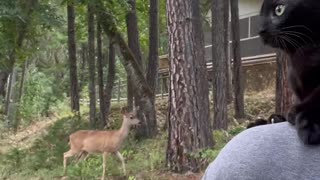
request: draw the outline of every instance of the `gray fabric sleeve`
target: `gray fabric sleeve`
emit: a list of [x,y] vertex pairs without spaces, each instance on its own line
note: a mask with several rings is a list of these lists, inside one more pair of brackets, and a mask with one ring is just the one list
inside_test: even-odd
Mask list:
[[320,171],[319,167],[320,161],[320,146],[312,147],[303,145],[300,141],[294,128],[286,122],[269,125],[265,125],[249,129],[241,133],[232,139],[221,151],[218,156],[208,167],[202,179],[203,180],[285,180],[302,180],[306,179],[315,180],[320,179]]

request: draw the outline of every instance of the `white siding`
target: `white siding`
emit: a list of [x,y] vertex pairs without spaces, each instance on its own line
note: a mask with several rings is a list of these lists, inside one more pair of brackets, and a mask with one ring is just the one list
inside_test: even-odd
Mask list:
[[263,0],[239,0],[239,12],[240,18],[248,17],[249,16],[259,14],[260,10]]
[[[239,13],[240,19],[250,16],[259,14],[261,6],[263,2],[263,0],[239,0]],[[207,15],[207,17],[211,19],[211,15],[211,11],[209,11]],[[210,19],[210,24],[211,22],[211,20]]]

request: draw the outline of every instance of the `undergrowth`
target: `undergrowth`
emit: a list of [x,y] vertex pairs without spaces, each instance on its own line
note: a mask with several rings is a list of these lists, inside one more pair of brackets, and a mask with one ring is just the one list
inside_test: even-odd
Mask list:
[[[0,154],[0,179],[21,180],[41,179],[45,180],[50,179],[60,179],[62,174],[63,167],[62,162],[63,153],[69,149],[68,144],[68,136],[73,132],[80,129],[88,129],[89,125],[89,119],[86,115],[80,119],[70,116],[59,120],[49,127],[46,134],[35,141],[31,147],[26,149],[13,149],[8,153],[4,154]],[[125,159],[128,176],[124,177],[120,162],[115,156],[111,155],[107,162],[107,173],[108,179],[159,179],[159,172],[165,172],[165,157],[167,141],[167,130],[159,132],[161,133],[153,139],[148,139],[137,141],[131,131],[130,135],[123,145],[121,152]],[[200,161],[202,171],[211,162],[212,162],[226,143],[246,128],[242,125],[236,124],[230,127],[228,131],[214,131],[213,135],[215,142],[214,148],[203,150],[195,154]],[[77,163],[73,160],[69,161],[68,170],[68,175],[69,179],[96,179],[102,176],[102,159],[101,155],[92,155],[87,160]],[[260,96],[256,96],[253,100],[251,97],[246,97],[247,101],[247,113],[252,114],[268,114],[272,109],[273,97],[265,98],[264,93]],[[108,129],[118,129],[121,125],[121,119],[120,110],[123,104],[117,104],[112,107]],[[262,103],[260,99],[264,99]],[[270,106],[270,98],[272,102]]]
[[[31,148],[21,150],[17,149],[13,149],[8,153],[4,155],[0,155],[0,179],[12,179],[16,180],[23,179],[51,179],[58,178],[62,172],[62,154],[68,150],[68,136],[73,132],[80,129],[87,129],[88,127],[87,120],[78,120],[78,118],[71,117],[67,117],[56,122],[53,126],[49,128],[47,134],[39,139],[37,139]],[[137,174],[137,172],[148,171],[152,171],[156,169],[160,169],[164,167],[165,154],[166,138],[164,135],[160,135],[154,139],[149,139],[140,141],[136,141],[130,134],[121,151],[126,161],[127,170],[129,175]],[[102,170],[102,159],[101,155],[92,155],[91,157],[84,161],[77,163],[70,161],[68,168],[68,176],[72,179],[94,179],[101,176]],[[115,157],[111,155],[107,164],[107,173],[109,177],[123,176],[123,172],[121,168],[121,162]],[[120,117],[113,116],[116,122],[113,128],[118,128],[120,125]]]

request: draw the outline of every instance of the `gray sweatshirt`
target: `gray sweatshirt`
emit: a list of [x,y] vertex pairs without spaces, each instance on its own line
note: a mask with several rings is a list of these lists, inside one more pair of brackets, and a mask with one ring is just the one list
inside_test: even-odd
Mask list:
[[234,137],[222,150],[218,156],[208,167],[202,179],[205,180],[320,180],[320,146],[304,146],[298,137],[295,128],[286,122],[284,123],[280,123],[255,127],[247,130]]

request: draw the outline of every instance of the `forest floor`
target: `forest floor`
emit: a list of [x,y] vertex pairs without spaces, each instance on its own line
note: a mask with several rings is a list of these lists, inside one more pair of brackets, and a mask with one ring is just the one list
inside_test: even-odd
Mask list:
[[[88,125],[87,121],[89,117],[83,116],[81,121],[70,116],[59,117],[57,115],[34,123],[15,134],[1,134],[0,145],[0,179],[8,179],[12,180],[27,179],[60,179],[62,168],[62,153],[68,150],[67,140],[69,134],[79,129],[86,129]],[[200,173],[193,173],[177,174],[169,172],[165,167],[165,151],[167,135],[165,128],[165,121],[167,114],[167,101],[163,99],[157,101],[157,116],[160,134],[154,139],[150,139],[139,141],[135,140],[131,135],[125,143],[122,152],[126,160],[127,169],[129,176],[125,177],[122,175],[121,164],[116,158],[112,157],[108,160],[108,164],[107,168],[108,178],[116,180],[120,179],[141,180],[139,179],[172,180],[192,180],[201,179],[206,166],[210,162],[216,157],[220,150],[232,137],[242,131],[246,125],[247,121],[242,124],[238,124],[234,119],[230,118],[231,126],[227,132],[215,132],[214,136],[216,144],[213,149],[206,152],[207,156],[203,157],[204,165]],[[250,93],[246,95],[246,112],[249,120],[259,117],[266,117],[273,112],[274,102],[274,98],[273,94],[270,90],[258,93]],[[103,159],[99,156],[93,156],[84,162],[76,163],[71,163],[68,170],[69,179],[97,179],[102,171],[101,163]],[[120,114],[120,105],[114,105],[110,117],[110,125],[107,129],[114,129],[119,127],[121,123]],[[230,114],[232,114],[232,105],[229,106]]]
[[17,133],[7,132],[1,134],[2,137],[6,137],[0,139],[0,154],[4,154],[14,148],[22,149],[26,149],[30,147],[34,142],[36,139],[46,134],[47,133],[47,129],[62,117],[60,117],[56,115],[54,116],[42,119],[41,121],[37,121],[33,123],[25,128],[18,131]]

